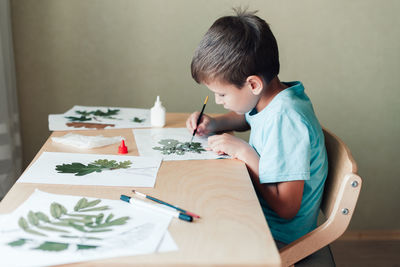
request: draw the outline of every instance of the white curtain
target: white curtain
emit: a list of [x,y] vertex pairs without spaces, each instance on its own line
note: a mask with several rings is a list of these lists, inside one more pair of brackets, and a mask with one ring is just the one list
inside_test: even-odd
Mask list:
[[0,0],[0,199],[2,199],[20,175],[22,162],[21,147],[19,128],[19,121],[16,86],[15,69],[13,53],[11,27],[10,8],[10,4],[9,0]]

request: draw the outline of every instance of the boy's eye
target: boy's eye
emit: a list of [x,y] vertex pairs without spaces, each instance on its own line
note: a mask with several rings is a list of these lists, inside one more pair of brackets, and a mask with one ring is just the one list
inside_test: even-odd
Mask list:
[[226,95],[224,94],[218,94],[218,96],[223,97]]

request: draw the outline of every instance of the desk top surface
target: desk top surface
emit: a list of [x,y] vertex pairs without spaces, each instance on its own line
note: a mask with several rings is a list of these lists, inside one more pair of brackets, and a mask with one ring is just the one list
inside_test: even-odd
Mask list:
[[[234,265],[253,266],[280,266],[280,257],[266,222],[244,163],[238,160],[227,159],[211,160],[167,161],[162,163],[158,173],[155,188],[138,188],[139,192],[147,193],[199,214],[201,218],[191,223],[187,223],[176,219],[172,220],[169,231],[180,249],[176,251],[146,255],[122,257],[74,264],[76,266],[142,265],[167,266],[181,265],[226,266]],[[12,211],[28,198],[35,188],[52,193],[85,196],[100,198],[118,199],[121,194],[131,195],[132,187],[93,186],[65,185],[23,183],[16,183],[0,204],[0,213],[7,213]],[[36,160],[43,151],[58,152],[109,154],[117,154],[118,144],[89,150],[77,149],[54,143],[49,138],[43,146],[32,162]],[[138,156],[138,152],[134,139],[132,129],[114,129],[110,130],[97,130],[75,131],[79,134],[113,136],[120,135],[126,138],[126,144],[129,150],[127,155]],[[177,113],[168,113],[167,118],[167,123],[165,127],[185,127],[184,122],[189,114]],[[65,135],[66,131],[52,132],[51,137]]]

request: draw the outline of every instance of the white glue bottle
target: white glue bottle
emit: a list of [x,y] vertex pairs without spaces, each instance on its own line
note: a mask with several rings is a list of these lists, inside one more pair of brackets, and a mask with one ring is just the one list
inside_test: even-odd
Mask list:
[[154,127],[163,127],[165,124],[166,112],[165,107],[163,107],[159,97],[158,95],[156,101],[154,105],[151,109],[151,125]]

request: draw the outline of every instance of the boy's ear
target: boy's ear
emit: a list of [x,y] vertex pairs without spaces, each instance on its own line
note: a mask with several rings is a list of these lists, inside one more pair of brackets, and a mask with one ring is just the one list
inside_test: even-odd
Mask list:
[[262,91],[263,87],[264,89],[264,84],[262,78],[256,75],[252,75],[252,76],[247,77],[246,81],[246,85],[247,85],[254,95],[259,95]]

